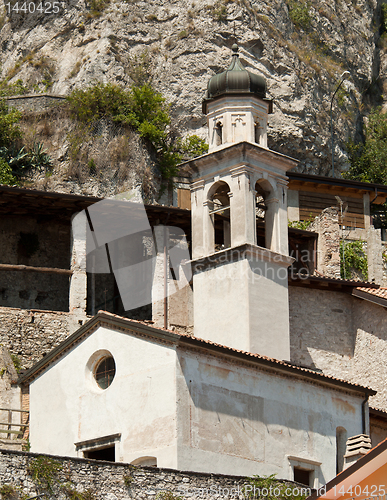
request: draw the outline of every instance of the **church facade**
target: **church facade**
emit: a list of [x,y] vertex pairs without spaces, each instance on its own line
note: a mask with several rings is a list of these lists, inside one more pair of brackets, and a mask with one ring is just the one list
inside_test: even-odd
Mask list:
[[[203,109],[208,118],[210,148],[208,153],[181,166],[191,172],[192,242],[192,259],[188,264],[192,270],[194,335],[176,332],[102,312],[97,314],[23,375],[19,383],[30,387],[30,439],[32,452],[88,457],[196,471],[243,475],[277,474],[279,478],[295,480],[316,488],[330,480],[343,466],[346,437],[369,433],[368,398],[376,392],[340,378],[324,375],[320,371],[293,365],[290,361],[288,268],[293,261],[288,252],[287,195],[287,172],[297,164],[296,160],[267,149],[267,121],[272,105],[266,98],[266,84],[262,78],[245,70],[239,60],[238,48],[234,46],[230,68],[210,80]],[[257,234],[257,212],[264,213],[265,225],[263,237]]]

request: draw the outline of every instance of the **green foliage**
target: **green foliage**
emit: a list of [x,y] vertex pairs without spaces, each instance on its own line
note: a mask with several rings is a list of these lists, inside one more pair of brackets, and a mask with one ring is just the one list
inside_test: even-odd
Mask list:
[[368,266],[367,257],[364,251],[364,241],[358,240],[360,241],[346,242],[340,242],[340,254],[341,262],[340,266],[341,278],[346,279],[351,279],[354,270],[361,273],[362,279],[367,280],[368,278]]
[[110,0],[89,0],[88,5],[90,11],[88,15],[89,18],[93,18],[101,16],[101,15],[110,2]]
[[[98,83],[85,90],[76,90],[68,97],[71,113],[80,123],[84,138],[88,133],[92,124],[102,119],[110,120],[118,124],[134,128],[144,140],[153,147],[156,152],[161,173],[164,180],[170,182],[172,177],[176,175],[178,171],[177,165],[181,161],[184,154],[189,155],[206,152],[207,148],[204,142],[196,136],[188,138],[184,141],[170,133],[171,119],[169,113],[169,107],[166,103],[165,98],[148,83],[138,86],[134,86],[129,90],[125,90],[117,85]],[[77,131],[70,140],[70,156],[75,159],[82,148],[82,135]],[[143,81],[146,75],[140,68],[137,74],[138,81]]]
[[22,367],[22,363],[20,359],[17,355],[11,354],[11,358],[17,373],[18,373],[21,371]]
[[158,493],[156,497],[157,500],[183,500],[183,498],[182,497],[175,494],[169,490],[165,491],[163,491]]
[[311,22],[311,18],[309,10],[310,6],[309,2],[300,1],[296,0],[289,0],[288,4],[289,8],[289,15],[294,25],[306,31],[310,28]]
[[142,87],[143,85],[150,84],[152,79],[152,61],[151,56],[148,50],[144,50],[140,55],[129,56],[129,68],[128,73],[133,82],[133,85],[137,87]]
[[90,489],[80,492],[74,489],[72,485],[68,484],[64,484],[62,488],[66,495],[70,500],[95,500],[96,498],[94,492]]
[[22,446],[22,451],[29,452],[31,448],[31,444],[29,440],[29,438],[27,438],[27,440],[25,442]]
[[193,158],[207,153],[209,148],[207,143],[201,138],[196,135],[191,135],[186,138],[182,143],[181,148],[183,156],[188,156],[189,158]]
[[6,102],[4,99],[0,99],[0,147],[9,147],[13,142],[21,137],[21,132],[19,127],[17,124],[20,120],[22,116],[20,112],[14,109],[9,110]]
[[[257,475],[247,479],[252,487],[251,490],[246,488],[244,493],[247,498],[256,498],[263,497],[267,500],[304,500],[310,493],[310,489],[306,487],[303,490],[299,489],[299,495],[295,494],[296,489],[293,484],[291,488],[275,479],[276,474],[272,474],[268,476],[259,476]],[[269,493],[264,495],[259,493],[263,491]]]
[[213,6],[209,7],[208,7],[215,21],[224,23],[227,22],[227,4],[231,2],[233,0],[217,0]]
[[130,475],[124,475],[123,478],[125,486],[125,487],[129,488],[131,485],[133,481],[133,477]]
[[91,158],[88,163],[89,170],[91,175],[95,175],[97,171],[96,164],[93,158]]
[[62,464],[55,460],[43,456],[39,456],[38,458],[32,459],[28,466],[27,472],[32,476],[32,479],[36,484],[49,491],[52,492],[52,488],[56,480],[58,472],[62,469]]
[[72,116],[81,122],[89,124],[101,119],[108,119],[113,120],[118,116],[123,115],[125,109],[130,107],[132,101],[130,92],[126,91],[119,86],[111,83],[105,84],[99,82],[85,90],[78,89],[73,91],[67,98]]
[[7,162],[11,169],[12,174],[15,178],[20,180],[29,170],[34,169],[38,170],[49,169],[52,167],[52,161],[41,143],[34,143],[33,148],[29,151],[26,150],[24,146],[20,148],[15,145],[11,145],[10,147],[0,147],[0,157],[2,158]]
[[12,186],[17,184],[17,179],[12,174],[12,169],[5,159],[1,157],[0,158],[0,184]]
[[5,80],[0,83],[0,97],[12,96],[19,95],[23,95],[28,93],[29,89],[26,87],[21,79],[18,79],[15,83],[11,84],[8,84],[8,80]]
[[1,498],[4,499],[11,499],[15,497],[16,493],[16,489],[10,484],[4,484],[0,486],[0,490]]
[[311,217],[310,219],[302,221],[288,221],[288,227],[304,230],[307,230],[309,227],[314,221],[313,217],[312,219]]
[[387,184],[387,114],[383,112],[381,108],[379,107],[372,110],[369,116],[367,124],[364,131],[365,135],[365,142],[356,144],[352,141],[347,142],[347,151],[349,155],[350,165],[350,170],[342,175],[346,178],[360,181]]
[[188,36],[188,34],[186,30],[181,30],[183,31],[179,32],[178,37],[180,39],[187,38]]
[[387,33],[387,3],[382,3],[381,8],[381,23],[380,30],[381,34]]

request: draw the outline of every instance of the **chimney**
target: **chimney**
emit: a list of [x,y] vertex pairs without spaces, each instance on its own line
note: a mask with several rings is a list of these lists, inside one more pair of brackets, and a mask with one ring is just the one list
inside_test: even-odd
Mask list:
[[346,452],[344,456],[344,470],[351,465],[368,452],[372,448],[371,441],[370,437],[365,434],[361,434],[349,438],[346,443]]

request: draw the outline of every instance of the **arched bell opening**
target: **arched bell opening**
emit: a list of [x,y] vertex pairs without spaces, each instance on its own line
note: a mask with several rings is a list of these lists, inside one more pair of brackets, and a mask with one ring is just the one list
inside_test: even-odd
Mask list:
[[276,207],[273,203],[273,188],[268,180],[261,179],[255,183],[256,199],[256,222],[257,244],[259,246],[273,250],[273,233],[276,214]]
[[218,251],[231,247],[230,206],[230,187],[225,181],[219,181],[212,187],[209,193],[209,215],[212,219],[212,223],[214,231],[214,251]]
[[262,131],[259,122],[255,122],[254,125],[254,139],[256,144],[260,144],[261,140],[261,135]]
[[266,201],[270,193],[267,186],[265,186],[265,183],[258,181],[255,186],[256,196],[255,213],[256,221],[257,246],[268,248],[266,238],[266,218],[267,206]]

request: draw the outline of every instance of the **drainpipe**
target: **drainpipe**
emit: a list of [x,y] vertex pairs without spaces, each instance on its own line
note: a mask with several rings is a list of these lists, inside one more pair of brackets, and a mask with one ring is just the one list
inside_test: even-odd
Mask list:
[[167,329],[168,327],[168,263],[167,265],[168,257],[168,251],[167,230],[167,226],[168,220],[170,216],[170,212],[169,211],[164,225],[164,328]]
[[369,395],[367,394],[362,404],[362,434],[367,434],[366,430],[366,417],[367,417],[366,413],[368,409],[367,406]]

